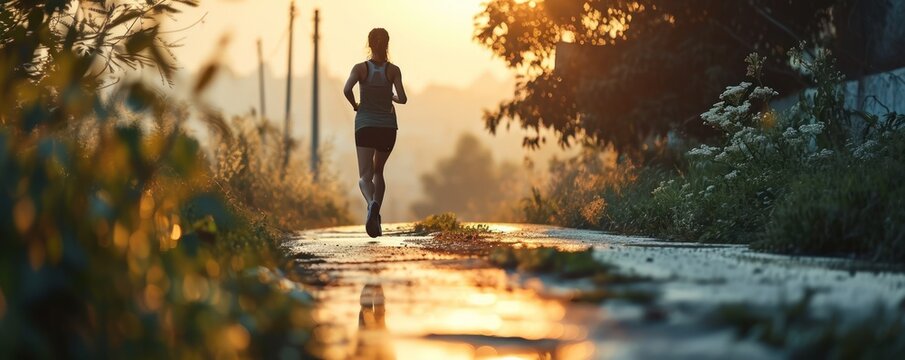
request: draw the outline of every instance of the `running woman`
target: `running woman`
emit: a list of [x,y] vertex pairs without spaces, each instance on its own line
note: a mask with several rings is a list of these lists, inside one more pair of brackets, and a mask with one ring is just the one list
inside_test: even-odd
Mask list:
[[[403,85],[401,69],[388,61],[388,52],[389,34],[384,28],[374,28],[368,35],[369,60],[354,66],[344,87],[344,94],[355,112],[355,139],[360,179],[359,186],[368,208],[365,226],[368,234],[373,238],[382,235],[380,212],[384,197],[386,186],[383,172],[386,163],[394,147],[398,128],[395,110],[393,103],[404,104],[408,101]],[[361,103],[357,103],[352,88],[358,83]]]

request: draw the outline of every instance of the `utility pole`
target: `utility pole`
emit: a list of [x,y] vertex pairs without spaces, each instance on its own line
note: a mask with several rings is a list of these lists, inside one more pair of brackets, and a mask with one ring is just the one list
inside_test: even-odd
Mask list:
[[290,6],[289,34],[288,59],[287,83],[286,98],[284,132],[284,148],[283,161],[281,173],[281,177],[285,177],[287,165],[288,166],[290,152],[290,119],[291,101],[292,79],[292,66],[293,44],[293,27],[295,11],[295,4],[293,0]]
[[259,61],[259,83],[260,105],[260,113],[261,119],[266,119],[265,89],[264,70],[264,65],[262,51],[262,42],[260,37],[257,42],[257,50]]
[[319,159],[319,70],[319,10],[315,8],[314,17],[314,34],[313,38],[314,48],[313,54],[312,99],[312,123],[311,146],[311,170],[315,181],[318,177]]

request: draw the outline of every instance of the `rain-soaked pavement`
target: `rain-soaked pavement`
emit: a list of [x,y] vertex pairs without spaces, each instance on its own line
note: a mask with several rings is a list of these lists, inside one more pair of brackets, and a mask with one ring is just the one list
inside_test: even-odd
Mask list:
[[599,259],[617,265],[622,271],[654,279],[642,286],[660,295],[652,304],[613,300],[600,304],[569,302],[570,294],[581,284],[560,282],[550,278],[513,273],[494,268],[479,258],[438,250],[430,239],[386,230],[406,228],[406,224],[384,225],[385,235],[375,240],[368,237],[361,226],[305,231],[284,245],[307,273],[317,274],[309,287],[319,302],[314,318],[318,324],[315,335],[321,357],[331,359],[536,359],[685,358],[689,359],[776,358],[783,354],[751,341],[737,341],[732,330],[711,325],[702,320],[718,304],[741,302],[759,306],[797,300],[807,288],[817,292],[813,305],[818,309],[837,309],[847,314],[866,314],[878,306],[897,307],[905,294],[905,274],[838,259],[792,257],[755,253],[743,246],[687,244],[613,235],[597,232],[531,225],[489,224],[498,241],[579,249],[593,246]]

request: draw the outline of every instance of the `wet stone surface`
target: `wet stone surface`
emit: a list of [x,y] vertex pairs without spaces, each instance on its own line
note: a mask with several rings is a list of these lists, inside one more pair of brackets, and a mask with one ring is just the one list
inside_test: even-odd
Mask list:
[[869,312],[876,305],[895,307],[905,294],[905,275],[899,272],[867,270],[852,262],[830,259],[797,258],[756,253],[742,246],[665,243],[648,239],[609,235],[598,232],[529,225],[489,224],[495,234],[488,244],[498,246],[497,242],[573,249],[596,248],[596,256],[626,272],[654,279],[640,286],[659,295],[653,302],[635,302],[620,299],[597,303],[569,301],[576,290],[587,286],[582,283],[504,271],[493,266],[460,245],[450,244],[450,252],[430,237],[408,235],[400,231],[407,224],[385,225],[383,238],[369,239],[361,226],[305,231],[283,244],[308,276],[305,282],[319,302],[315,317],[318,325],[314,333],[320,357],[333,359],[485,359],[738,358],[778,358],[783,354],[751,341],[738,341],[730,329],[717,327],[703,320],[706,314],[719,304],[742,301],[765,306],[799,298],[806,287],[818,291],[813,306],[842,309],[853,314]]

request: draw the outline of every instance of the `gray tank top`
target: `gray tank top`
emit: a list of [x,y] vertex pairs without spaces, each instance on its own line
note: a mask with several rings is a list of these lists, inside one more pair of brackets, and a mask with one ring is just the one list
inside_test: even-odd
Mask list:
[[392,100],[393,94],[392,85],[387,76],[388,61],[379,66],[370,61],[365,61],[368,71],[367,78],[359,83],[360,93],[360,105],[355,117],[355,131],[367,127],[398,128],[395,110]]

